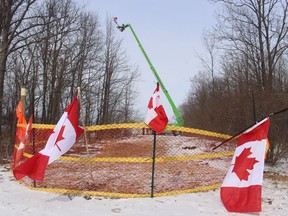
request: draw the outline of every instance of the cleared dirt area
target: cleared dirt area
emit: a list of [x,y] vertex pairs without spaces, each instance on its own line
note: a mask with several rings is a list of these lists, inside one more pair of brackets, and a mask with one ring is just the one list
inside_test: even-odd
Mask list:
[[[151,190],[152,170],[153,135],[142,135],[140,130],[138,134],[134,131],[126,136],[111,136],[103,135],[93,139],[93,135],[90,135],[88,144],[89,154],[87,152],[85,142],[77,142],[65,156],[68,156],[68,160],[58,160],[48,166],[45,176],[44,182],[37,182],[35,187],[48,188],[93,191],[109,193],[142,194],[149,194]],[[213,185],[221,183],[227,171],[231,160],[231,156],[225,156],[209,157],[208,154],[215,153],[210,149],[216,141],[208,138],[196,136],[170,135],[158,135],[156,138],[156,155],[154,189],[156,193],[163,193],[180,190],[185,190]],[[31,186],[34,184],[26,177],[25,182]]]

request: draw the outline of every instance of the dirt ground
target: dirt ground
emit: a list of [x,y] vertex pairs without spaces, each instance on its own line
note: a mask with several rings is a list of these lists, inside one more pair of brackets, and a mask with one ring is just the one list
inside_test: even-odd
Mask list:
[[[89,154],[87,152],[84,142],[77,143],[73,147],[65,156],[70,156],[72,158],[81,158],[84,160],[58,160],[48,166],[45,176],[44,182],[37,182],[35,187],[92,191],[111,193],[140,194],[149,194],[151,190],[152,171],[153,135],[134,134],[125,137],[101,136],[110,138],[93,139],[91,134],[88,146]],[[180,190],[185,190],[207,186],[221,183],[225,175],[232,157],[225,157],[190,159],[184,158],[188,156],[216,153],[211,151],[211,145],[216,142],[210,138],[206,139],[202,137],[194,137],[166,135],[156,136],[156,158],[169,158],[161,162],[155,162],[155,183],[154,187],[155,193],[162,193]],[[100,158],[111,158],[116,161],[102,162],[96,160]],[[26,177],[25,182],[31,186],[34,184]],[[126,159],[122,162],[117,161],[117,158]],[[90,160],[85,162],[85,158]]]

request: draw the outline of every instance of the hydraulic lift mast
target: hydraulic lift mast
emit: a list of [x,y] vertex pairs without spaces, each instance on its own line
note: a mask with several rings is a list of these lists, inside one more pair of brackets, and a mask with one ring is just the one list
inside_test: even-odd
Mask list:
[[130,24],[123,24],[120,26],[117,21],[117,17],[114,17],[114,21],[116,24],[118,29],[122,32],[127,28],[130,28],[131,31],[138,44],[139,47],[148,63],[153,73],[161,87],[164,93],[172,108],[174,114],[176,118],[177,123],[175,124],[178,126],[182,126],[184,125],[184,121],[180,112],[175,105],[172,99],[164,85],[157,72],[150,60],[142,45],[137,36],[135,32]]

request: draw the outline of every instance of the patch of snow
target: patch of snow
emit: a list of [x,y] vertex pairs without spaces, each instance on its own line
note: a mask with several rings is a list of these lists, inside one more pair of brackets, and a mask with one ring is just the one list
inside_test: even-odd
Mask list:
[[[16,181],[9,170],[9,166],[0,165],[0,215],[6,216],[52,216],[56,215],[61,216],[100,215],[111,216],[115,215],[124,216],[184,216],[188,215],[205,216],[217,215],[220,216],[249,216],[247,215],[269,216],[273,215],[282,216],[287,215],[288,207],[288,185],[287,181],[277,181],[264,178],[263,186],[262,211],[258,214],[251,214],[229,213],[223,206],[220,199],[219,190],[163,197],[150,198],[118,199],[110,199],[94,197],[69,196],[30,190]],[[273,168],[273,172],[287,173],[288,167],[288,163],[282,163]]]

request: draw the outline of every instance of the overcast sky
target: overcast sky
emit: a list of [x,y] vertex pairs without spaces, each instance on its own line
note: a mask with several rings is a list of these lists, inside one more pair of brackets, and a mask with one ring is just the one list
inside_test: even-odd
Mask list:
[[[203,30],[210,29],[215,22],[214,13],[216,6],[210,3],[206,0],[76,0],[81,4],[86,4],[87,10],[97,13],[103,26],[107,17],[118,17],[118,24],[131,24],[153,65],[158,73],[175,104],[178,106],[184,102],[190,88],[190,79],[201,70],[201,65],[196,53],[203,53],[202,36]],[[123,44],[129,58],[130,64],[138,66],[140,77],[137,83],[137,89],[139,93],[137,100],[137,109],[139,109],[141,115],[145,116],[149,99],[152,95],[157,81],[130,30],[126,29],[123,33],[119,32],[119,38],[123,40]],[[173,115],[173,113],[168,102],[163,93],[161,93],[161,99],[170,120]]]

